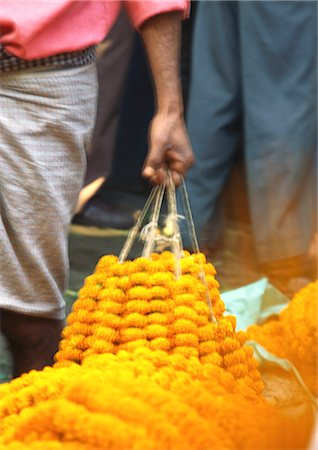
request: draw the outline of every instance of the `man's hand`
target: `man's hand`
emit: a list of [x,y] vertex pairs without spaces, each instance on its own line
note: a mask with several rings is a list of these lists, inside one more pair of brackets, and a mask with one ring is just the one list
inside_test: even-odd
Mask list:
[[147,20],[142,27],[141,32],[144,41],[153,75],[155,87],[157,110],[150,127],[149,134],[149,151],[144,165],[143,176],[149,179],[153,183],[158,184],[163,181],[167,168],[171,170],[173,180],[175,184],[179,184],[183,175],[193,163],[194,159],[183,116],[183,104],[179,71],[181,23],[181,15],[177,11],[158,15]]
[[147,178],[154,184],[160,184],[164,179],[168,167],[171,172],[173,181],[177,185],[181,183],[181,178],[192,165],[194,160],[191,145],[188,136],[183,117],[178,117],[172,114],[165,114],[157,113],[153,119],[150,127],[149,136],[149,149],[143,171],[143,176]]

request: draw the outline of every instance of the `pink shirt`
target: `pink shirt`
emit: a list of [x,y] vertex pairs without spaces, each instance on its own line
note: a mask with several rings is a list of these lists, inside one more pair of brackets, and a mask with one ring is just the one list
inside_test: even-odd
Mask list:
[[36,59],[60,53],[79,50],[98,43],[104,38],[114,22],[122,4],[126,10],[132,22],[137,29],[148,19],[160,13],[172,11],[182,11],[183,17],[187,17],[189,13],[189,0],[80,0],[76,1],[70,0],[57,0],[53,1],[45,0],[12,0],[4,1],[0,0],[0,42],[8,52],[25,59]]

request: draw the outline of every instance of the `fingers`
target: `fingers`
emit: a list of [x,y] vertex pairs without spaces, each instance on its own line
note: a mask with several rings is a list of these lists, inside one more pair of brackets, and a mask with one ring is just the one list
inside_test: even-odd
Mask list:
[[142,173],[143,177],[147,178],[152,184],[162,184],[165,178],[165,170],[162,168],[155,168],[150,165],[146,164],[145,168],[144,168]]

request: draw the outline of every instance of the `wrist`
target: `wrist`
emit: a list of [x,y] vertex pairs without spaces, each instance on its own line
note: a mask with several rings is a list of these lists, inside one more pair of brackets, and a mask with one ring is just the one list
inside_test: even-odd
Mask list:
[[169,100],[165,101],[158,101],[157,108],[157,114],[177,119],[183,119],[184,117],[184,111],[182,98],[172,99],[170,98]]

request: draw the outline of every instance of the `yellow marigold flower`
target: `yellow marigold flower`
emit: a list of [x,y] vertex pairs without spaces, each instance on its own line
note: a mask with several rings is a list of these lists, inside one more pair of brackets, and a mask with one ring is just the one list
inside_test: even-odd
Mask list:
[[105,288],[101,290],[100,290],[98,298],[101,300],[111,301],[120,303],[125,301],[125,294],[121,289],[115,288]]
[[216,276],[216,272],[215,267],[211,264],[213,263],[207,262],[204,266],[204,270],[206,274],[214,276],[215,274]]
[[159,337],[149,341],[149,348],[152,350],[161,350],[166,351],[170,350],[171,344],[169,338]]
[[113,265],[118,263],[118,257],[114,255],[106,255],[102,257],[101,257],[98,262],[96,268],[97,269],[103,270],[107,271],[108,268]]
[[198,327],[202,327],[209,324],[210,319],[210,315],[208,316],[201,315],[197,315],[196,319],[195,317],[195,322]]
[[132,301],[127,301],[125,304],[125,311],[127,314],[136,312],[142,314],[147,314],[149,311],[150,313],[150,307],[149,303],[151,303],[144,300],[130,300]]
[[215,278],[214,275],[208,274],[206,271],[206,269],[204,269],[205,273],[205,280],[210,290],[214,288],[217,289],[219,288],[219,284]]
[[127,293],[129,299],[132,300],[150,300],[151,298],[151,294],[150,289],[147,288],[142,286],[136,286],[131,288],[130,288]]
[[116,286],[120,289],[125,291],[132,287],[131,278],[134,274],[130,275],[132,276],[123,276],[119,278],[116,284]]
[[208,355],[208,354],[216,352],[217,354],[219,351],[219,344],[216,342],[212,340],[208,341],[202,342],[199,344],[199,350],[200,356]]
[[[85,336],[80,334],[78,334],[71,336],[67,341],[63,341],[69,343],[70,346],[72,347],[81,349],[81,347],[86,338]],[[61,348],[62,350],[62,347]]]
[[213,352],[201,357],[200,360],[205,364],[213,364],[213,365],[221,367],[223,363],[223,359],[217,352]]
[[197,313],[201,315],[208,316],[210,315],[210,310],[208,304],[203,301],[196,301],[194,305],[194,308]]
[[174,270],[174,262],[172,261],[166,261],[159,259],[156,261],[152,261],[150,266],[149,267],[148,271],[150,274],[154,274],[154,273],[166,271],[169,272],[173,272]]
[[148,259],[143,257],[139,257],[134,260],[134,264],[136,268],[136,271],[141,272],[149,272],[149,270],[151,266],[153,263],[152,261]]
[[102,339],[95,339],[90,347],[92,349],[99,353],[109,353],[113,352],[115,347],[114,346],[111,342],[107,342],[106,340]]
[[158,312],[154,312],[156,313],[151,313],[146,316],[147,323],[150,324],[166,325],[172,323],[172,322],[174,319],[174,317],[172,313],[166,313],[166,314]]
[[166,286],[170,284],[174,279],[174,275],[172,273],[162,272],[158,272],[150,275],[150,282],[152,286]]
[[199,286],[201,284],[198,279],[191,275],[182,275],[174,284],[174,288],[175,294],[180,294],[197,292],[197,290],[196,290]]
[[117,315],[119,315],[123,313],[124,309],[124,305],[121,303],[116,302],[108,300],[103,300],[98,303],[98,308],[99,310],[104,312],[105,313],[111,313]]
[[131,285],[131,287],[136,286],[150,287],[151,285],[151,276],[148,274],[144,272],[137,272],[132,274],[131,274],[129,278]]
[[136,340],[135,340],[120,344],[119,348],[125,350],[129,351],[133,351],[140,348],[144,348],[149,346],[149,341],[148,343],[147,339],[138,339]]
[[85,278],[84,282],[84,286],[89,287],[98,286],[96,287],[101,287],[108,278],[105,274],[99,273],[94,273]]
[[141,339],[146,339],[147,335],[145,330],[143,329],[138,328],[134,327],[129,327],[131,328],[121,329],[120,332],[120,341],[124,343],[129,341],[133,341]]
[[122,277],[128,274],[129,270],[128,260],[123,263],[119,263],[115,265],[112,266],[111,269],[110,269],[113,276]]
[[197,347],[199,343],[199,339],[198,336],[192,333],[181,333],[175,335],[175,339],[174,339],[176,347],[177,346],[190,346]]
[[171,305],[169,301],[167,300],[150,300],[148,303],[148,307],[149,307],[148,311],[151,313],[156,313],[154,312],[161,313],[168,313],[171,309]]
[[56,368],[61,368],[70,367],[73,363],[74,362],[67,360],[63,360],[65,361],[60,361],[55,363],[54,366]]
[[193,307],[193,306],[197,300],[197,295],[194,290],[194,292],[190,293],[184,293],[175,295],[174,298],[176,305],[179,305]]
[[76,322],[71,325],[64,328],[62,332],[62,337],[66,339],[75,334],[82,334],[86,336],[90,334],[91,334],[91,325],[86,324],[84,323]]
[[186,319],[178,319],[172,324],[172,328],[175,334],[182,333],[197,333],[197,327],[195,323],[190,320]]
[[98,299],[100,291],[101,291],[101,287],[97,285],[83,285],[85,286],[81,288],[78,294],[78,298],[81,299],[85,298]]
[[117,333],[114,329],[104,326],[98,326],[93,329],[93,336],[94,336],[99,339],[101,339],[108,342],[113,342],[117,340],[119,336],[118,331]]
[[147,337],[148,339],[152,339],[160,337],[167,337],[168,333],[168,329],[166,326],[155,324],[150,324],[145,327],[146,333],[147,333]]
[[96,309],[97,305],[97,301],[91,298],[82,298],[77,300],[76,300],[73,305],[72,310],[74,312],[81,310],[92,311]]
[[78,349],[74,348],[67,347],[62,351],[58,351],[55,356],[56,361],[62,361],[69,360],[81,362],[81,357],[82,351]]
[[96,322],[96,324],[92,325],[93,331],[96,327],[103,326],[108,327],[116,329],[123,327],[123,321],[122,317],[116,314],[109,313],[102,311],[98,311],[99,315],[94,317]]
[[191,357],[192,356],[197,358],[199,356],[199,352],[197,348],[190,346],[178,346],[173,348],[173,353],[176,353],[181,354],[187,357]]
[[178,305],[180,306],[176,306],[173,311],[176,318],[179,319],[185,319],[189,320],[194,321],[197,319],[198,314],[191,307],[182,305]]
[[236,327],[236,317],[232,315],[227,315],[226,317],[229,322],[231,323],[233,331],[235,331]]
[[154,286],[150,288],[151,299],[167,299],[169,296],[170,295],[169,290],[161,286]]
[[126,315],[122,320],[122,326],[125,328],[129,327],[133,327],[144,328],[148,323],[147,316],[144,315],[136,312]]

